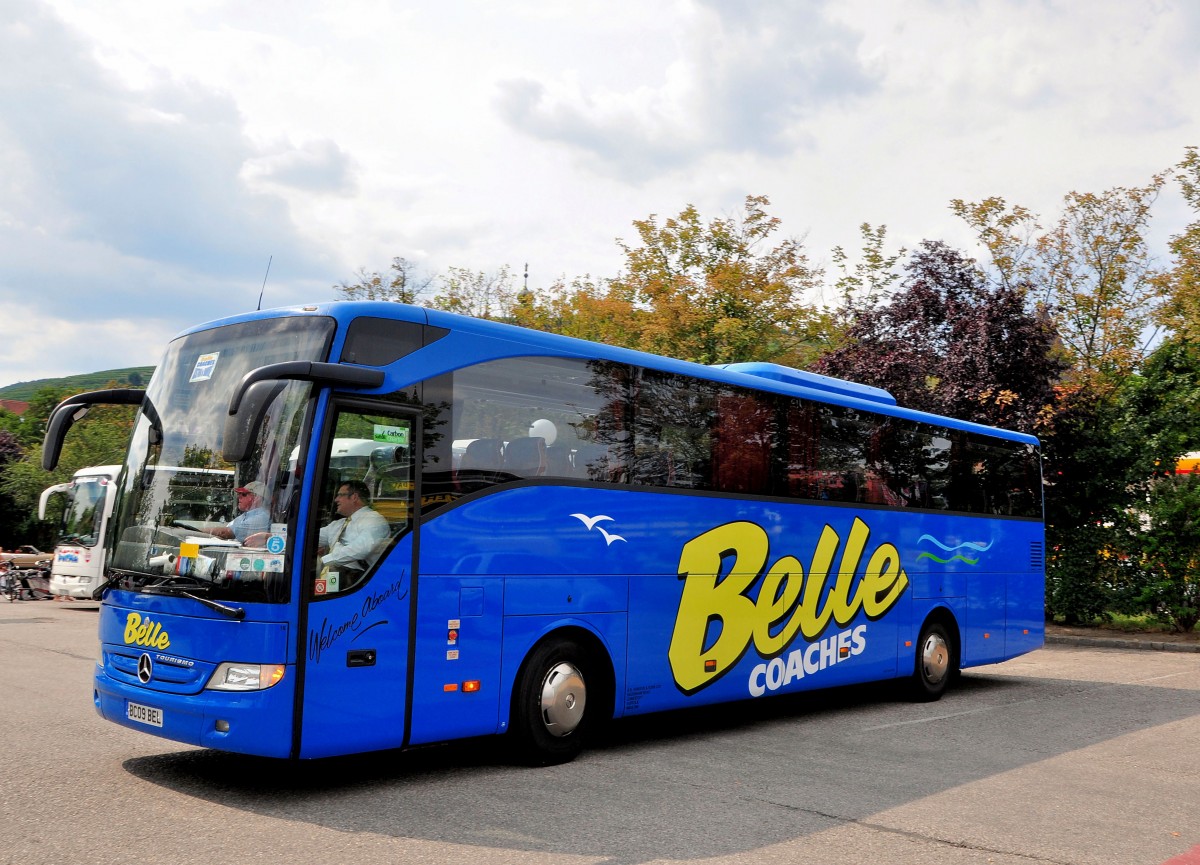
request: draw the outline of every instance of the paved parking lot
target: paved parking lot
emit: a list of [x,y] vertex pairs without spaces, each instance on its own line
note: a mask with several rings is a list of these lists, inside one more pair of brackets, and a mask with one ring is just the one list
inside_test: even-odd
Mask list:
[[92,712],[90,679],[95,651],[93,604],[0,603],[0,719],[6,732],[0,810],[2,863],[203,863],[292,862],[715,863],[1118,863],[1128,865],[1200,863],[1200,655],[1056,645],[1004,664],[966,673],[958,688],[938,703],[917,705],[863,687],[616,723],[605,741],[571,765],[536,771],[515,767],[497,741],[294,765],[201,751],[103,723]]

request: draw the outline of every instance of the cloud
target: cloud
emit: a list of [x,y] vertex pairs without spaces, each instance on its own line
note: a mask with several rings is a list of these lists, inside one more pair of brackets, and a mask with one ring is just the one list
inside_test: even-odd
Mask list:
[[326,193],[344,196],[353,194],[356,190],[352,159],[332,140],[307,142],[298,148],[289,147],[278,152],[249,160],[246,166],[246,177],[306,192]]
[[74,317],[40,313],[23,303],[0,302],[0,321],[4,321],[11,338],[0,341],[0,368],[4,373],[0,386],[24,381],[133,366],[146,366],[156,364],[166,342],[180,328],[160,318],[151,317],[143,319]]
[[0,153],[5,165],[0,178],[0,254],[6,262],[0,281],[0,302],[17,302],[41,316],[102,321],[171,306],[171,318],[181,324],[243,310],[247,286],[257,285],[270,254],[328,285],[334,272],[296,231],[282,196],[251,187],[242,179],[243,166],[260,155],[244,135],[242,118],[230,95],[191,82],[175,80],[160,71],[138,88],[124,83],[96,62],[90,45],[38,3],[17,3],[15,19],[0,29]]
[[644,179],[658,172],[682,170],[715,153],[754,153],[776,157],[809,140],[803,123],[823,109],[865,96],[877,89],[876,77],[858,58],[859,33],[827,15],[824,3],[768,4],[700,0],[691,6],[679,55],[667,66],[664,80],[657,86],[614,90],[584,87],[568,75],[547,81],[523,75],[499,81],[495,110],[510,127],[536,139],[565,145],[588,158],[597,169],[629,179]]

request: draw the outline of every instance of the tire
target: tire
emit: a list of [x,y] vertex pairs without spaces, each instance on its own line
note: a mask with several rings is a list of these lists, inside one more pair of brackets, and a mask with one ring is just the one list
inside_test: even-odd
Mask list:
[[931,702],[939,700],[946,690],[956,671],[958,654],[954,639],[945,625],[937,621],[926,622],[921,632],[917,647],[914,670],[910,685],[910,695],[916,702]]
[[569,762],[580,753],[595,723],[600,703],[593,692],[589,709],[589,686],[595,688],[597,677],[592,659],[578,643],[570,639],[551,640],[539,644],[526,660],[517,681],[512,704],[512,736],[522,761],[529,765],[546,766]]

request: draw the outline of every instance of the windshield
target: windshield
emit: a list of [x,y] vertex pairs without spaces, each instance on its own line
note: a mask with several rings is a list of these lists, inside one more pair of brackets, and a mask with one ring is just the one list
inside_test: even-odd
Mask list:
[[74,478],[63,518],[63,522],[59,542],[74,545],[92,547],[102,540],[101,533],[104,514],[106,497],[111,487],[112,479],[106,476],[84,476]]
[[222,444],[230,395],[245,374],[266,364],[326,358],[334,327],[333,320],[322,317],[294,317],[251,321],[198,332],[173,341],[152,380],[134,430],[114,516],[110,565],[124,589],[151,592],[181,589],[214,600],[285,602],[289,596],[288,527],[291,501],[302,467],[289,459],[299,448],[312,385],[306,382],[279,382],[262,418],[258,436],[245,461],[234,465],[222,459]]

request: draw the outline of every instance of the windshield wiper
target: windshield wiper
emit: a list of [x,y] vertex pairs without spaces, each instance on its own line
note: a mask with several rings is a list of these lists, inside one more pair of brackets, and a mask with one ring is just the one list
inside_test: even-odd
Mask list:
[[103,599],[103,593],[127,575],[118,572],[114,572],[95,589],[91,594],[91,598],[98,601]]
[[[206,607],[236,620],[242,620],[245,616],[244,608],[225,605],[185,590],[185,586],[172,584],[177,578],[173,578],[172,583],[162,583],[154,585],[144,586],[140,591],[151,594],[162,594],[189,598],[196,601]],[[186,585],[186,589],[208,591],[210,587],[190,580]]]

